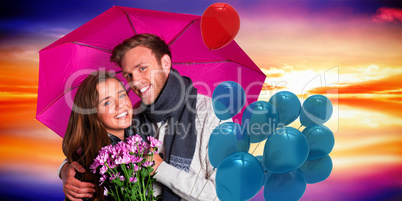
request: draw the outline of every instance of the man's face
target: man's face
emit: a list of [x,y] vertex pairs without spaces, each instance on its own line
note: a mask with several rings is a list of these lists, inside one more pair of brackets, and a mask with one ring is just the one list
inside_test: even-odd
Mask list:
[[159,65],[157,60],[153,54],[151,49],[142,46],[138,46],[127,51],[123,57],[121,65],[123,73],[123,75],[127,80],[129,84],[131,89],[139,96],[144,104],[149,105],[155,102],[156,99],[160,93],[166,82],[170,69],[170,59],[168,55],[163,56],[161,60],[162,65]]

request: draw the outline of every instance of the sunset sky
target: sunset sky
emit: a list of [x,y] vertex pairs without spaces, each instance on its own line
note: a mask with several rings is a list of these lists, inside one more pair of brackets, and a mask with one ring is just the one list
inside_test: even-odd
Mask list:
[[[0,184],[0,196],[6,200],[63,200],[62,184],[56,173],[57,168],[64,158],[61,148],[62,138],[35,119],[39,69],[39,51],[63,36],[115,5],[172,12],[202,15],[205,9],[214,2],[224,2],[234,6],[240,17],[240,30],[235,40],[238,44],[267,76],[259,99],[268,101],[273,94],[281,90],[290,91],[298,95],[301,101],[313,94],[322,94],[330,98],[334,107],[333,116],[325,125],[333,131],[335,136],[335,146],[330,155],[334,166],[331,176],[322,183],[307,185],[306,192],[301,200],[327,200],[331,201],[374,200],[402,200],[402,3],[397,0],[242,0],[223,1],[147,0],[4,0],[0,9]],[[257,147],[254,155],[262,155],[264,142],[259,145],[252,144],[250,151]],[[297,119],[291,126],[297,128],[301,125]],[[260,192],[253,200],[264,200]]]

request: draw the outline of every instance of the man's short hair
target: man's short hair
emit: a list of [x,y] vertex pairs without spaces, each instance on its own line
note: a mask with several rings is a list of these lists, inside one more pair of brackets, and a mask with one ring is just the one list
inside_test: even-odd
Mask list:
[[112,52],[112,54],[110,60],[115,63],[119,66],[121,67],[121,63],[124,56],[126,52],[133,48],[140,46],[148,48],[152,50],[152,52],[157,60],[159,65],[161,65],[161,59],[166,53],[171,59],[171,52],[168,45],[167,46],[166,42],[156,35],[147,33],[142,33],[144,34],[138,34],[125,40],[120,44],[115,47]]

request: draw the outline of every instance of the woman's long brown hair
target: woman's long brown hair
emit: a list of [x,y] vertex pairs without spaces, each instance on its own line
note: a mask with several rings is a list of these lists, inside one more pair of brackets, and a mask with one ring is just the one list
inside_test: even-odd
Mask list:
[[106,72],[95,72],[87,76],[78,89],[74,99],[74,103],[69,120],[66,132],[63,139],[62,148],[65,155],[70,163],[75,161],[82,165],[85,169],[84,180],[95,184],[96,192],[94,195],[95,200],[107,200],[103,195],[103,187],[99,185],[99,181],[100,175],[91,173],[89,168],[100,149],[104,146],[111,144],[108,134],[105,128],[99,120],[97,114],[97,108],[99,100],[99,96],[97,86],[99,83],[111,78],[116,79]]

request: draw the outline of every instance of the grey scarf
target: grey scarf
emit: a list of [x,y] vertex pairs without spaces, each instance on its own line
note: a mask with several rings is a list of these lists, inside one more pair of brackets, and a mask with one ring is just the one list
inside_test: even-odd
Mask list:
[[[194,86],[190,78],[180,75],[177,70],[171,69],[166,83],[160,94],[154,103],[149,105],[142,104],[139,110],[142,111],[134,116],[136,130],[145,138],[145,136],[155,136],[155,132],[151,124],[161,122],[168,121],[168,130],[164,138],[165,155],[162,159],[169,164],[181,170],[188,172],[195,150],[197,135],[195,124],[197,96],[197,90]],[[163,200],[171,201],[176,200],[180,200],[180,197],[166,187],[164,187]]]

